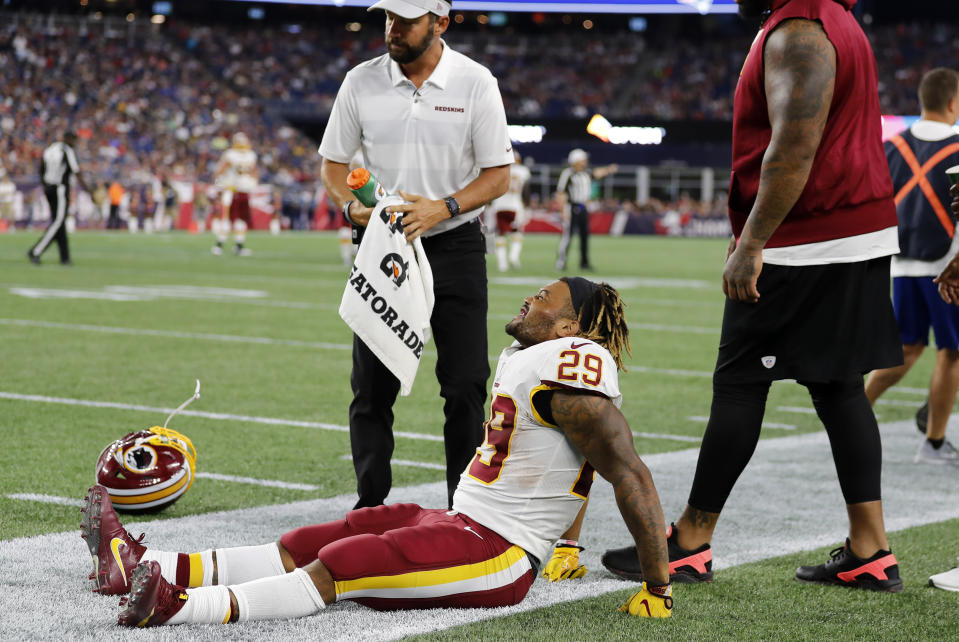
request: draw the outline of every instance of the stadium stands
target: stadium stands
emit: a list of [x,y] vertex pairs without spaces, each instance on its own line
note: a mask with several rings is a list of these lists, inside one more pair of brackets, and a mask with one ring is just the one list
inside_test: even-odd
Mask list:
[[[301,202],[304,191],[313,193],[320,169],[315,144],[286,119],[324,120],[347,69],[383,51],[383,32],[367,24],[358,31],[347,31],[343,24],[238,26],[171,22],[157,26],[145,20],[9,12],[0,15],[0,162],[20,185],[34,183],[41,150],[67,126],[78,131],[85,174],[98,183],[120,179],[132,194],[150,193],[142,187],[176,179],[206,184],[232,132],[246,131],[260,156],[262,182],[278,187],[276,203]],[[510,118],[584,118],[596,112],[621,119],[729,121],[733,89],[752,35],[734,32],[695,38],[653,33],[594,33],[576,30],[544,34],[457,30],[449,35],[451,44],[488,66],[498,79]],[[881,98],[884,114],[914,113],[917,79],[930,67],[953,64],[959,47],[959,28],[951,24],[918,24],[866,25],[878,59]]]

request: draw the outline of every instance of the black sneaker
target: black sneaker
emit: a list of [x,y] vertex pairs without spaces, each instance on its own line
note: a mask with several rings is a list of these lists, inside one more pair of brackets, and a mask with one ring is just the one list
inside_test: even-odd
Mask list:
[[925,436],[927,427],[929,410],[929,400],[927,399],[917,411],[915,417],[916,425],[920,433]]
[[41,264],[41,260],[38,256],[34,255],[32,251],[28,251],[27,254],[28,259],[34,264],[36,265],[40,265]]
[[820,565],[799,567],[796,572],[796,578],[804,582],[839,585],[876,591],[891,592],[901,592],[904,585],[899,575],[898,563],[891,551],[880,550],[867,560],[860,559],[850,550],[848,537],[844,546],[833,549],[830,553],[830,560]]
[[[667,540],[669,561],[670,581],[674,583],[690,583],[711,582],[713,578],[711,549],[708,543],[694,550],[685,550],[678,545],[675,524],[671,524],[667,532]],[[601,557],[602,564],[612,573],[625,579],[638,582],[645,581],[635,546],[608,550]]]

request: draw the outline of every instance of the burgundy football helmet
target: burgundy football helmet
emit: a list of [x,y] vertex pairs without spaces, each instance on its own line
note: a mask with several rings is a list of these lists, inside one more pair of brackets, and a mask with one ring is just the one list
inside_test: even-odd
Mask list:
[[106,446],[99,456],[96,465],[96,482],[106,487],[115,508],[121,511],[159,510],[173,503],[190,489],[195,478],[197,453],[190,439],[181,433],[166,427],[168,421],[187,405],[199,396],[199,380],[193,396],[174,411],[167,419],[163,427],[155,426],[148,429],[130,433]]

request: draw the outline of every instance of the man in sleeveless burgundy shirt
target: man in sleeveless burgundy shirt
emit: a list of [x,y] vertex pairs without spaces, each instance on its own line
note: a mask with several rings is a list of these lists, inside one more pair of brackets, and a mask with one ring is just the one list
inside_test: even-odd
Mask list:
[[[797,580],[892,592],[903,589],[898,567],[885,535],[880,491],[881,447],[877,422],[864,392],[863,373],[902,364],[902,352],[889,295],[890,256],[898,251],[897,221],[889,172],[881,141],[876,66],[871,47],[851,11],[857,0],[738,0],[741,15],[765,19],[747,56],[735,94],[729,214],[734,233],[721,279],[726,301],[710,414],[687,507],[670,531],[668,542],[672,581],[700,582],[712,580],[711,538],[723,506],[757,445],[769,387],[773,380],[793,379],[807,388],[828,435],[850,523],[847,539],[824,564],[799,567]],[[643,575],[634,549],[607,550],[603,564],[619,576],[634,578]]]

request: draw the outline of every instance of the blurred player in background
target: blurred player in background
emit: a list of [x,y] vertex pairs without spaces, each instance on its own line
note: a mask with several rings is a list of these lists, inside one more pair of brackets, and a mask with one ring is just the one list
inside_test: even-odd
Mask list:
[[17,190],[16,184],[12,181],[4,168],[0,166],[0,232],[8,230],[11,232],[15,231],[15,222]]
[[523,230],[528,220],[527,207],[529,203],[529,193],[528,186],[531,175],[529,168],[522,164],[522,158],[518,151],[514,150],[514,164],[510,166],[510,182],[507,192],[489,204],[486,210],[486,227],[494,238],[494,250],[499,271],[506,272],[510,265],[515,268],[519,268],[523,239]]
[[121,205],[126,194],[124,188],[118,180],[113,180],[108,189],[109,209],[109,214],[106,225],[106,229],[119,229],[121,225],[120,213]]
[[589,157],[586,151],[578,148],[571,151],[568,156],[569,166],[562,171],[558,180],[556,197],[562,212],[563,225],[556,266],[557,270],[566,270],[567,256],[572,234],[577,233],[580,238],[580,270],[592,270],[588,255],[589,233],[589,214],[588,203],[592,196],[593,180],[600,180],[618,170],[618,165],[613,164],[588,170]]
[[41,256],[53,241],[57,241],[61,265],[71,265],[66,222],[69,206],[71,176],[75,176],[80,186],[89,193],[90,189],[80,173],[79,166],[74,148],[77,138],[75,132],[66,132],[60,141],[54,142],[44,150],[41,160],[40,175],[44,193],[50,208],[50,222],[41,237],[27,253],[29,260],[35,264],[39,264]]
[[257,154],[252,150],[249,138],[242,132],[238,132],[233,136],[231,148],[225,151],[215,172],[215,181],[221,189],[221,214],[212,221],[211,228],[216,237],[216,244],[212,249],[213,254],[220,255],[232,228],[234,243],[234,253],[241,256],[249,256],[250,250],[244,247],[247,231],[251,223],[250,194],[255,188],[258,182]]
[[953,127],[959,117],[959,74],[952,69],[938,68],[924,74],[919,87],[921,118],[908,129],[885,143],[897,206],[900,254],[892,258],[893,301],[904,351],[904,365],[871,372],[866,385],[866,395],[873,404],[890,387],[899,382],[918,360],[928,343],[930,328],[935,332],[936,360],[929,386],[928,401],[916,416],[925,437],[915,456],[915,463],[959,465],[959,452],[946,438],[947,423],[959,390],[959,309],[943,301],[933,280],[959,251],[959,235],[955,235],[955,222],[948,212],[950,184],[944,170],[959,164],[959,137]]

